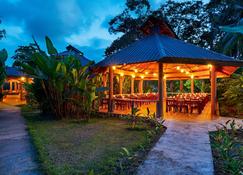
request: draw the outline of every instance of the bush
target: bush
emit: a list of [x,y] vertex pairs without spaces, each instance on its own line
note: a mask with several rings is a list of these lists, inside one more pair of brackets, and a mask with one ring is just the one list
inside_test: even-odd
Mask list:
[[212,145],[215,161],[216,167],[217,167],[216,171],[221,171],[217,173],[220,174],[231,174],[238,175],[242,174],[243,161],[242,158],[243,153],[242,146],[242,141],[240,141],[237,137],[243,134],[242,125],[241,126],[237,126],[234,120],[232,121],[228,120],[225,125],[221,124],[220,127],[217,127],[217,131],[215,132],[211,135]]

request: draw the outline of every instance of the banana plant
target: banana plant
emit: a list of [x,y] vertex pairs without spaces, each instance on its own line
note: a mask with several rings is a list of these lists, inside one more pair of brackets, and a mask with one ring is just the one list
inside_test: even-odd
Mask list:
[[78,58],[70,56],[63,58],[58,57],[58,53],[51,41],[47,36],[46,39],[46,45],[48,54],[39,49],[31,58],[31,62],[35,64],[22,63],[21,66],[24,72],[35,78],[40,80],[46,97],[51,105],[51,109],[58,118],[62,118],[74,116],[78,116],[88,118],[92,110],[92,106],[93,102],[96,98],[96,83],[92,74],[89,69],[89,67],[92,63],[91,61],[87,66],[82,66]]

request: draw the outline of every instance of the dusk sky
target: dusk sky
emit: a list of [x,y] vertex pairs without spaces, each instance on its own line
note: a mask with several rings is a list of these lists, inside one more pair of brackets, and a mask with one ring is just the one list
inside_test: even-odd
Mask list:
[[[6,38],[0,40],[0,49],[6,48],[10,58],[14,54],[14,50],[20,45],[27,45],[32,41],[31,37],[34,36],[43,49],[45,49],[44,40],[45,35],[48,35],[52,40],[58,51],[63,51],[68,44],[70,44],[76,47],[83,52],[85,56],[92,60],[98,61],[102,59],[104,54],[104,49],[111,44],[111,42],[120,35],[111,35],[108,31],[108,23],[110,19],[120,13],[124,8],[125,4],[125,0],[89,0],[91,1],[83,0],[50,0],[46,1],[42,0],[0,0],[0,19],[2,20],[2,24],[0,24],[0,29],[5,29],[7,33]],[[158,8],[161,3],[166,0],[150,0],[153,9]],[[9,58],[7,62],[8,66],[12,64],[13,60]]]

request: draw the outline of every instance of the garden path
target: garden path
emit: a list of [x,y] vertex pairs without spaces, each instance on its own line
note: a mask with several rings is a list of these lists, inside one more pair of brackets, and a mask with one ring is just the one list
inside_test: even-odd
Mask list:
[[[138,168],[138,173],[136,174],[143,175],[203,175],[213,175],[214,173],[213,161],[208,131],[216,130],[216,123],[225,123],[229,118],[221,118],[221,117],[216,120],[208,122],[187,122],[171,120],[166,121],[165,124],[167,128],[166,132],[162,136],[153,148],[152,148],[143,164]],[[238,120],[235,122],[242,122],[242,120]]]
[[25,174],[32,175],[41,174],[35,159],[35,154],[32,146],[30,142],[30,139],[26,130],[26,126],[23,119],[20,114],[20,109],[16,107],[4,104],[5,103],[0,103],[0,175],[19,174]]

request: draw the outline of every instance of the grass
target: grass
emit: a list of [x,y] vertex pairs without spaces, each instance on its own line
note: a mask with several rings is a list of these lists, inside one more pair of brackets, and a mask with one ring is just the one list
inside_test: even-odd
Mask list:
[[[155,128],[149,127],[145,130],[129,130],[130,125],[127,120],[115,118],[94,118],[87,122],[81,122],[77,121],[44,119],[40,115],[34,114],[24,108],[23,108],[22,112],[27,121],[28,129],[38,153],[39,157],[44,173],[49,174],[86,174],[92,170],[96,174],[121,174],[134,173],[136,168],[145,156],[149,149],[159,136],[163,133],[164,129],[160,129],[160,132],[155,132]],[[139,158],[139,152],[141,153]]]

